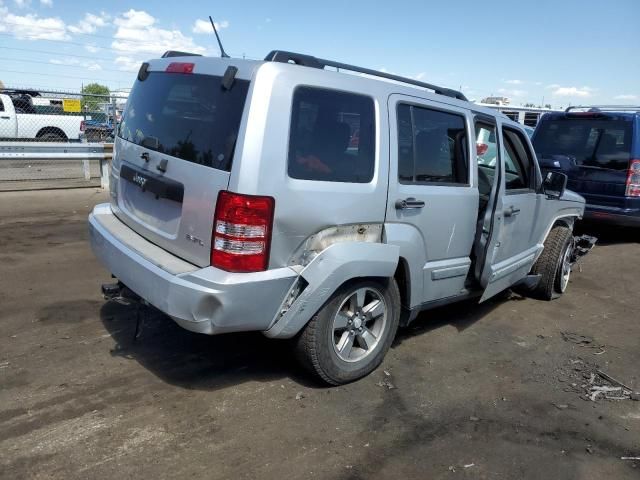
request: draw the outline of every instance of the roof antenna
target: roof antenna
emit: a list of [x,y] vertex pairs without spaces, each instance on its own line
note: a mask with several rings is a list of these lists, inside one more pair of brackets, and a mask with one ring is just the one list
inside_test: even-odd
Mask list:
[[219,36],[214,22],[211,16],[209,16],[209,19],[211,23],[214,32],[220,49],[222,59],[223,58],[230,58],[228,54],[225,52],[223,47]]

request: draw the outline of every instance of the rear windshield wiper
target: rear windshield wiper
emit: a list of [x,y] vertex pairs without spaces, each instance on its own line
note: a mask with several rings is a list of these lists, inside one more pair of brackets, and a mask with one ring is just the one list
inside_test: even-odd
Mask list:
[[151,136],[147,136],[142,140],[141,145],[143,147],[155,150],[159,150],[159,139],[156,137]]

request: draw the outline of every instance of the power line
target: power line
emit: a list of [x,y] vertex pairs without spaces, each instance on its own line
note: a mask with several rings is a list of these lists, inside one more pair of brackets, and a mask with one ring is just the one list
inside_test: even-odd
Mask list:
[[[22,37],[33,40],[39,40],[43,41],[61,43],[69,45],[75,45],[83,47],[88,45],[86,43],[82,43],[63,40],[50,39],[46,39],[40,38],[36,35],[22,35],[19,37]],[[121,50],[114,49],[107,47],[91,45],[95,48],[107,50],[112,50],[121,53],[125,53],[125,51]],[[4,36],[15,37],[15,35],[11,33],[6,33],[0,32],[0,35]]]
[[[99,49],[112,51],[121,54],[128,54],[129,52],[123,49],[119,49],[97,45],[93,45],[85,43],[76,42],[65,40],[51,39],[41,38],[38,34],[25,35],[21,35],[18,37],[11,33],[0,32],[2,36],[16,37],[17,39],[24,38],[32,40],[37,40],[51,42],[62,43],[68,45],[74,45],[84,47],[88,46]],[[112,38],[115,41],[129,43],[133,45],[139,44],[140,45],[158,45],[154,43],[138,42],[133,40],[119,39]],[[153,56],[153,51],[136,52],[138,53],[146,53]]]
[[[22,38],[33,40],[37,40],[49,42],[53,42],[84,47],[88,46],[93,48],[115,52],[121,55],[128,55],[132,54],[125,49],[119,49],[98,45],[69,41],[71,40],[65,40],[41,38],[36,34],[28,34],[17,36],[13,33],[0,32],[0,36],[5,36],[17,38],[19,40]],[[118,39],[114,37],[102,37],[113,41],[129,43],[133,45],[157,45],[157,43],[139,42],[139,41],[124,39]],[[237,53],[231,53],[232,57],[237,58],[245,57],[246,59],[261,60],[261,57],[247,55],[243,53],[242,54],[235,52]],[[154,52],[152,51],[144,51],[142,52],[136,52],[137,55],[141,53],[153,56]],[[11,47],[0,47],[1,48],[13,48]],[[51,54],[58,54],[60,53],[55,53],[51,52]],[[68,54],[69,56],[73,56],[72,54]],[[158,50],[159,53],[162,50]]]
[[[93,81],[101,79],[98,77],[86,77],[67,75],[61,74],[53,76],[49,73],[31,72],[21,71],[9,70],[3,69],[3,73],[13,73],[29,75],[37,75],[51,77],[59,77],[76,79],[85,80],[91,80]],[[119,73],[124,73],[123,71]]]
[[[157,42],[148,42],[135,40],[119,39],[112,36],[100,35],[91,33],[87,33],[79,32],[78,33],[72,32],[65,28],[60,28],[44,27],[38,26],[37,29],[40,30],[47,30],[52,32],[56,32],[64,34],[81,35],[110,40],[123,41],[145,45],[157,45]],[[4,21],[0,21],[0,25],[12,25],[21,27],[25,27],[25,25],[18,23]]]
[[[35,60],[26,60],[11,58],[4,57],[0,57],[0,60],[5,60],[25,63],[42,64],[53,66],[58,66],[68,68],[78,68],[87,69],[87,67],[82,65],[68,64],[58,64],[50,62],[41,61]],[[96,72],[101,71],[115,72],[121,74],[127,71],[112,69],[104,68],[103,69],[101,65],[99,70],[95,70]]]
[[39,53],[51,55],[73,57],[82,58],[96,60],[95,55],[91,56],[92,55],[81,55],[68,53],[64,53],[44,50],[23,48],[14,47],[10,47],[0,46],[0,49],[20,51]]

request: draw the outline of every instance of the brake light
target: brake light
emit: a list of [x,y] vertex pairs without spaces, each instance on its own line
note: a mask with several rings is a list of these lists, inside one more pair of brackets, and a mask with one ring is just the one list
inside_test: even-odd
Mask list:
[[180,73],[189,74],[193,73],[194,68],[195,64],[194,63],[178,62],[172,62],[166,68],[165,72],[172,73]]
[[640,159],[632,159],[630,161],[627,178],[626,187],[626,191],[625,195],[632,197],[640,197]]
[[85,122],[83,119],[80,123],[80,131],[85,131],[86,125],[85,126]]
[[567,113],[566,112],[565,117],[570,118],[602,118],[604,115],[600,112],[594,112],[588,111],[586,112],[575,112]]
[[272,197],[244,195],[222,190],[218,195],[215,213],[212,239],[211,262],[212,266],[231,272],[253,272],[266,270],[268,265],[275,201]]

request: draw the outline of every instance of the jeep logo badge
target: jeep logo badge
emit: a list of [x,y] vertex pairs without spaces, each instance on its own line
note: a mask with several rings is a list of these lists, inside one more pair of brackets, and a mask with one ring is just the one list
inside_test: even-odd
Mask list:
[[137,184],[138,184],[143,190],[147,181],[147,178],[143,177],[137,173],[133,176],[132,181]]

